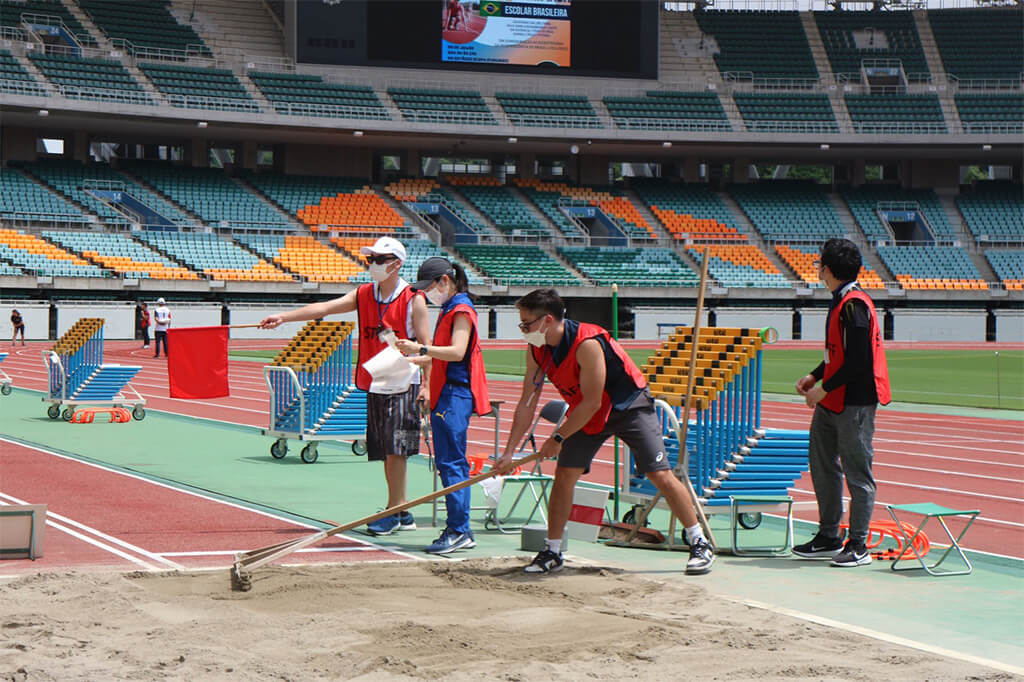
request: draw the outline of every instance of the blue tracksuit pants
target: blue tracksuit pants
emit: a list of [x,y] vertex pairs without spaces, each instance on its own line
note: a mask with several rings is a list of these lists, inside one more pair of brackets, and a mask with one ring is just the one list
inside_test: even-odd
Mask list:
[[[469,479],[469,466],[467,458],[467,432],[469,420],[473,410],[473,398],[470,389],[466,386],[446,384],[443,389],[436,407],[431,413],[431,424],[435,461],[443,486],[447,487]],[[470,486],[446,496],[447,526],[458,533],[466,533],[469,529],[471,491]]]

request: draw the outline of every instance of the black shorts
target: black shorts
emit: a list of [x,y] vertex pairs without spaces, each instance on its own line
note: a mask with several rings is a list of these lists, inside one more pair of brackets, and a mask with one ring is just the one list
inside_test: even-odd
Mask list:
[[638,471],[642,473],[670,469],[661,427],[649,392],[644,390],[627,409],[619,411],[613,409],[602,432],[592,435],[577,431],[564,440],[557,462],[559,466],[589,469],[592,461],[601,447],[610,437],[617,436],[629,447]]
[[413,384],[407,391],[393,394],[383,394],[367,393],[367,456],[370,461],[383,461],[387,455],[410,457],[419,453],[420,433],[420,420],[417,403],[420,388],[420,384]]

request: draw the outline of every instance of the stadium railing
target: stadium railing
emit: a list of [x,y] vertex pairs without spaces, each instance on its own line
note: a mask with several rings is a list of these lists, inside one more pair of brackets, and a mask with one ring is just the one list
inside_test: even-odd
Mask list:
[[388,112],[384,107],[365,107],[350,105],[338,105],[280,101],[270,100],[274,111],[269,113],[276,113],[284,115],[340,118],[390,120]]
[[174,105],[182,108],[224,111],[234,111],[260,113],[260,108],[256,100],[237,98],[225,98],[204,96],[171,94],[164,94],[168,101]]
[[970,134],[1018,134],[1024,131],[1024,122],[963,122],[962,125],[965,133]]
[[724,119],[687,119],[631,118],[618,120],[614,123],[615,127],[625,130],[667,130],[705,132],[731,132],[731,127],[729,121]]
[[218,60],[206,53],[207,49],[203,45],[188,44],[184,50],[136,45],[125,38],[115,38],[111,40],[112,46],[134,62],[141,61],[168,61],[178,63],[187,62],[191,65],[213,68],[218,67]]
[[50,93],[47,93],[42,85],[36,80],[28,81],[24,80],[0,79],[0,90],[6,94],[11,94],[46,97]]
[[158,103],[145,91],[135,91],[129,90],[96,88],[59,84],[52,84],[58,93],[67,99],[92,100],[125,104],[135,104],[147,106],[154,106]]
[[924,122],[892,121],[854,122],[853,126],[856,133],[863,134],[946,134],[948,130],[945,122]]
[[749,132],[801,133],[838,133],[840,129],[837,121],[791,121],[781,120],[777,121],[749,120],[744,123]]

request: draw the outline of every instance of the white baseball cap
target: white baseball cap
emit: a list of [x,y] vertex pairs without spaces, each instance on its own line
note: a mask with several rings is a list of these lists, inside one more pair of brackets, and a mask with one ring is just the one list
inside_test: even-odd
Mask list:
[[156,302],[159,305],[164,305],[165,303],[165,302],[164,298],[160,297],[162,298],[158,298]]
[[406,250],[403,244],[395,238],[389,237],[381,237],[371,246],[367,246],[361,247],[360,252],[362,256],[381,255],[392,255],[404,262],[406,259]]

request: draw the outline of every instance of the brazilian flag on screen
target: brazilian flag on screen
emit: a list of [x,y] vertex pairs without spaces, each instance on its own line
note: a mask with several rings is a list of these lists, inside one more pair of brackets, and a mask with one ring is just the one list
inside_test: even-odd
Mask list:
[[480,12],[481,16],[490,17],[502,15],[502,3],[491,0],[484,0],[480,5]]

